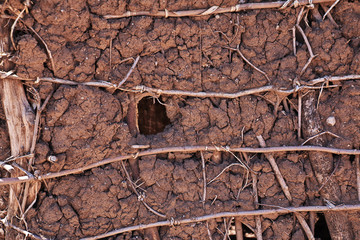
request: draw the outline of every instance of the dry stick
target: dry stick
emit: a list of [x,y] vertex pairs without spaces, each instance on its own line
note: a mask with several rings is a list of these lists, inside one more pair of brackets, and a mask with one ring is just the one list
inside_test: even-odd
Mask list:
[[212,236],[210,231],[208,221],[206,221],[207,235],[208,233],[209,240],[212,240]]
[[296,29],[295,25],[292,29],[293,44],[293,51],[295,57],[296,55],[296,51],[297,53],[296,46]]
[[203,194],[202,201],[204,207],[204,205],[206,200],[207,190],[206,192],[207,185],[206,176],[205,161],[204,156],[202,151],[200,151],[202,164],[203,181]]
[[[234,158],[240,162],[247,171],[252,171],[250,172],[257,173],[251,169],[247,163],[248,161],[247,155],[245,155],[246,157],[245,156],[246,161],[243,162],[243,161],[232,152],[229,149],[225,148],[226,151],[231,154]],[[224,148],[223,146],[222,148]]]
[[[258,203],[259,203],[258,199],[257,182],[257,176],[256,174],[252,172],[251,174],[252,178],[252,183],[254,199],[255,208],[258,209]],[[262,231],[260,215],[256,215],[258,216],[255,216],[256,230],[255,232],[257,240],[262,240]]]
[[[187,153],[191,152],[204,151],[228,151],[224,149],[214,146],[183,146],[181,147],[171,147],[152,149],[147,150],[139,152],[134,155],[125,155],[111,158],[107,158],[102,160],[79,168],[66,170],[54,173],[49,173],[32,178],[25,176],[18,177],[14,178],[0,178],[0,186],[34,181],[50,179],[64,176],[72,174],[78,174],[90,169],[101,166],[111,163],[126,160],[131,158],[173,152],[173,153],[180,152]],[[286,152],[297,151],[324,152],[336,154],[353,155],[360,155],[360,150],[354,149],[340,149],[327,147],[315,146],[283,146],[281,147],[253,148],[235,148],[225,147],[230,151],[236,152],[257,153],[263,153]]]
[[230,240],[229,232],[231,225],[232,217],[228,219],[230,220],[226,223],[227,218],[224,218],[224,225],[225,233],[223,239],[224,240],[228,239],[229,240]]
[[4,224],[4,226],[13,228],[14,230],[18,231],[18,232],[23,234],[27,237],[28,236],[34,239],[43,240],[47,240],[47,238],[40,236],[39,236],[28,231],[22,229],[12,224],[6,220],[6,217],[5,219],[1,219],[0,221]]
[[132,226],[127,227],[115,230],[96,236],[83,238],[82,240],[94,240],[108,237],[112,236],[126,232],[137,231],[145,229],[154,227],[169,226],[192,223],[206,221],[212,219],[220,218],[225,217],[238,217],[257,216],[261,216],[273,214],[285,214],[297,212],[327,212],[350,211],[360,211],[360,205],[340,205],[330,208],[327,206],[313,206],[291,207],[285,208],[267,209],[246,211],[230,212],[222,212],[214,214],[206,215],[198,217],[192,217],[187,219],[175,220],[174,219],[147,224],[144,224]]
[[131,89],[123,89],[116,87],[118,86],[109,82],[100,80],[95,82],[91,82],[81,83],[69,80],[62,79],[56,78],[45,77],[34,79],[20,77],[9,72],[0,71],[0,79],[3,78],[28,81],[38,83],[42,81],[54,83],[58,84],[73,85],[83,85],[87,86],[108,88],[119,89],[123,91],[142,92],[147,92],[156,94],[161,95],[167,95],[184,96],[204,98],[208,97],[225,98],[236,98],[249,95],[261,93],[270,91],[281,94],[289,94],[297,92],[303,89],[312,89],[312,86],[321,83],[327,82],[340,81],[355,80],[360,79],[360,75],[353,75],[326,77],[319,78],[310,80],[302,85],[296,87],[292,89],[285,90],[283,89],[279,89],[273,86],[265,86],[257,88],[249,89],[241,91],[234,93],[226,93],[204,92],[195,92],[176,90],[167,90],[157,89],[139,85],[134,87]]
[[166,216],[158,212],[150,207],[144,200],[144,199],[139,193],[136,189],[136,188],[133,183],[129,174],[124,164],[124,161],[121,161],[122,168],[123,168],[126,175],[128,181],[132,189],[137,196],[139,201],[141,201],[147,209],[156,215],[163,218],[166,218]]
[[235,220],[235,226],[236,236],[236,240],[243,240],[243,231],[241,219],[240,217],[236,217]]
[[25,22],[20,19],[21,22],[27,27],[37,36],[44,46],[47,52],[51,65],[53,69],[53,72],[55,75],[56,71],[55,64],[53,59],[52,54],[48,46],[41,36],[30,26]]
[[310,55],[310,57],[307,62],[304,66],[300,73],[300,77],[302,75],[310,64],[314,57],[315,59],[316,55],[314,55],[310,44],[306,35],[302,28],[301,29],[300,23],[303,17],[304,7],[302,7],[298,16],[297,21],[295,25],[298,30],[301,34],[305,42]]
[[[278,167],[274,158],[271,154],[265,154],[266,157],[269,161],[274,171],[276,177],[287,199],[291,202],[292,202],[292,197],[289,190],[287,185]],[[298,213],[294,213],[299,222],[307,236],[308,239],[313,240],[315,239],[312,233],[310,228],[303,217],[303,216]],[[265,141],[261,135],[257,136],[257,137],[261,147],[266,147],[266,145]]]
[[113,39],[112,37],[109,41],[109,71],[108,80],[109,78],[111,73],[112,67],[112,43]]
[[[291,202],[292,202],[292,198],[287,185],[282,175],[274,158],[271,154],[265,154],[266,157],[271,165],[272,168],[279,183],[287,199]],[[266,147],[266,145],[265,141],[261,135],[257,136],[256,136],[258,140],[261,147]]]
[[326,17],[330,12],[338,3],[340,0],[336,0],[326,12],[323,17],[323,21]]
[[[339,26],[336,22],[332,16],[330,12],[329,12],[327,16],[328,18],[335,26],[336,27],[338,28]],[[327,11],[328,13],[328,7],[324,4],[320,4],[320,5],[326,13]]]
[[320,103],[321,96],[324,88],[323,88],[325,84],[324,82],[321,86],[321,87],[317,101],[316,109],[317,111]]
[[117,88],[121,87],[126,81],[129,77],[136,66],[140,58],[140,54],[135,60],[132,66],[128,72],[125,77],[117,86]]
[[340,164],[340,160],[339,160],[336,165],[334,169],[331,173],[325,180],[317,191],[318,192],[320,192],[329,181],[333,176],[335,173]]
[[328,134],[332,136],[337,138],[341,138],[341,137],[329,131],[325,131],[323,132],[322,132],[313,136],[309,138],[301,144],[302,146],[306,144],[308,142],[315,138],[316,138],[325,134]]
[[263,75],[264,75],[268,82],[270,83],[270,79],[269,78],[265,72],[258,68],[249,61],[242,53],[239,48],[239,44],[236,49],[234,48],[226,47],[224,47],[233,51],[236,51],[246,63],[248,63],[250,66]]
[[301,133],[302,125],[301,127],[302,119],[302,94],[300,91],[298,94],[298,140],[302,139],[301,138]]
[[305,220],[303,216],[299,213],[294,213],[294,214],[302,227],[306,235],[309,240],[315,240],[314,236],[311,229]]
[[17,49],[14,42],[13,38],[13,34],[15,27],[17,23],[21,17],[23,13],[24,13],[27,8],[27,6],[24,7],[24,8],[18,15],[11,27],[10,36],[11,41],[14,49],[16,50]]
[[243,164],[239,163],[233,163],[227,166],[215,177],[207,183],[207,185],[211,184],[213,182],[225,172],[225,171],[233,166],[240,166],[246,169],[247,169]]
[[321,83],[326,82],[341,81],[352,80],[356,80],[360,79],[360,75],[349,75],[345,76],[327,76],[311,80],[310,79],[307,83],[308,86],[312,86]]
[[[32,137],[32,141],[30,150],[30,154],[33,156],[29,158],[28,167],[29,172],[32,167],[34,159],[34,155],[36,144],[38,137],[39,127],[41,114],[42,112],[45,108],[49,100],[52,95],[53,91],[47,96],[42,106],[41,107],[40,100],[40,96],[38,92],[34,89],[35,93],[36,93],[35,98],[37,101],[37,109],[35,119],[34,128],[34,132]],[[38,182],[39,183],[30,185],[30,183],[26,183],[25,185],[22,204],[21,206],[24,213],[21,218],[24,219],[25,215],[27,211],[25,210],[27,202],[29,191],[31,196],[34,196],[34,199],[31,205],[29,206],[33,205],[34,202],[37,198],[38,191],[40,190],[40,183]]]
[[[132,91],[139,92],[146,92],[155,94],[160,95],[183,96],[203,98],[225,98],[232,99],[242,97],[248,95],[256,95],[260,93],[267,92],[273,92],[279,94],[288,95],[299,91],[303,89],[320,89],[320,87],[309,86],[305,85],[297,86],[295,88],[286,90],[284,89],[280,89],[274,86],[270,85],[257,88],[249,89],[233,93],[203,92],[182,91],[180,90],[165,90],[148,87],[142,85],[134,87]],[[335,86],[329,86],[330,88]]]
[[313,235],[315,232],[315,216],[316,212],[310,212],[309,215],[310,215],[309,218],[310,224],[310,228]]
[[[112,19],[128,17],[137,16],[146,16],[163,17],[167,18],[168,17],[176,17],[199,16],[203,16],[216,14],[225,13],[237,12],[245,10],[268,9],[276,9],[282,7],[286,1],[279,1],[277,2],[250,3],[242,4],[238,4],[234,6],[221,8],[223,7],[213,6],[207,9],[186,10],[182,11],[169,11],[166,9],[163,11],[154,12],[144,11],[132,12],[128,11],[123,14],[119,15],[104,15],[103,17],[106,19]],[[305,6],[309,4],[309,0],[298,0],[299,6]],[[332,2],[335,0],[312,0],[313,4],[318,3]]]
[[359,202],[360,200],[360,166],[359,159],[360,161],[360,156],[355,156],[356,172],[357,184],[358,200]]

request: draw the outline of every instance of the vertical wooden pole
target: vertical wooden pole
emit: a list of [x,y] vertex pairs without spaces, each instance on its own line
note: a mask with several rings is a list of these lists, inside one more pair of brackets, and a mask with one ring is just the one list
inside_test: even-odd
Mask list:
[[[330,176],[333,171],[334,167],[333,155],[329,153],[315,152],[309,152],[309,159],[318,182],[320,186],[323,186],[320,194],[324,201],[330,201],[336,204],[341,204],[341,193],[340,188],[335,178],[331,178]],[[317,100],[316,92],[311,91],[304,97],[302,125],[304,137],[308,138],[320,133],[322,128],[319,114],[316,108]],[[332,239],[353,239],[353,231],[346,212],[324,212],[324,214],[329,230]],[[326,146],[327,142],[325,136],[320,136],[311,140],[310,143],[317,146]]]
[[[27,100],[22,82],[18,80],[6,79],[0,79],[0,91],[10,139],[11,151],[11,155],[15,157],[26,154],[30,151],[34,130],[34,123],[35,115],[30,105]],[[9,195],[9,200],[7,212],[7,221],[13,222],[15,218],[14,217],[18,215],[20,209],[20,218],[27,205],[35,199],[39,188],[39,183],[28,183],[26,184],[15,184],[10,186]],[[13,69],[12,63],[8,60],[8,56],[11,50],[10,35],[11,22],[7,19],[0,19],[0,46],[1,56],[2,56],[0,69],[3,71],[8,71]],[[16,163],[24,169],[29,170],[28,159],[24,158],[18,160]],[[16,168],[11,172],[11,177],[17,177],[25,175],[20,169]],[[13,239],[13,233],[7,229],[6,234],[6,239]]]

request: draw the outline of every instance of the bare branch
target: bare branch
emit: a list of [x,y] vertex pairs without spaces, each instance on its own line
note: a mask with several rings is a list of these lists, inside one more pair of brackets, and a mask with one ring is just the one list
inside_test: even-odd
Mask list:
[[136,231],[154,227],[169,226],[192,223],[197,222],[207,221],[207,220],[225,217],[234,217],[257,216],[262,216],[272,214],[285,214],[297,212],[328,212],[351,211],[360,211],[360,205],[340,205],[331,208],[327,206],[313,206],[293,207],[283,208],[255,210],[248,211],[228,212],[224,212],[196,217],[192,217],[187,219],[175,220],[174,219],[147,224],[144,224],[132,226],[127,227],[115,230],[96,236],[83,238],[82,240],[94,240],[108,237],[112,236],[126,232]]
[[101,166],[111,163],[126,160],[134,157],[139,157],[164,153],[175,152],[186,152],[209,151],[231,151],[235,152],[258,153],[263,153],[286,152],[297,151],[324,152],[336,154],[356,155],[360,155],[360,150],[354,149],[341,149],[325,147],[315,146],[286,146],[278,147],[256,148],[232,148],[228,147],[222,148],[214,146],[184,146],[180,147],[171,147],[152,149],[147,150],[136,153],[136,155],[125,155],[111,158],[107,158],[98,162],[93,163],[79,168],[66,170],[55,173],[49,173],[32,178],[28,176],[24,176],[13,178],[0,178],[0,186],[34,181],[39,180],[43,180],[55,178],[64,176],[72,174],[78,174],[90,169]]
[[[119,15],[104,15],[103,17],[106,19],[113,19],[129,17],[136,16],[146,16],[163,17],[167,18],[168,17],[177,17],[200,16],[213,15],[217,14],[224,13],[238,12],[246,10],[267,9],[277,9],[282,7],[286,1],[280,1],[276,2],[270,2],[254,3],[238,4],[234,6],[221,8],[223,7],[213,6],[207,9],[186,10],[182,11],[169,11],[166,9],[162,11],[152,12],[146,11],[142,11],[134,12],[128,11],[123,14]],[[309,0],[298,0],[299,6],[305,6],[309,4]],[[333,0],[312,0],[313,4],[318,3],[333,2]]]

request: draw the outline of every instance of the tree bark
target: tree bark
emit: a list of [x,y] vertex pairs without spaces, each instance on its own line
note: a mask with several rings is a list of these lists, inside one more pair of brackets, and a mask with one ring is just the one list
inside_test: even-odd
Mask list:
[[[310,162],[316,178],[320,186],[323,186],[320,193],[324,201],[327,200],[332,202],[336,205],[341,203],[341,193],[340,188],[334,177],[330,177],[334,169],[333,155],[329,153],[313,152],[309,152]],[[322,131],[319,113],[318,113],[316,108],[317,100],[316,92],[311,90],[303,99],[304,102],[303,107],[303,115],[302,128],[305,139],[318,134]],[[353,239],[353,233],[351,225],[346,212],[324,212],[325,217],[332,239]],[[327,141],[324,135],[310,140],[311,145],[323,146],[327,146]]]

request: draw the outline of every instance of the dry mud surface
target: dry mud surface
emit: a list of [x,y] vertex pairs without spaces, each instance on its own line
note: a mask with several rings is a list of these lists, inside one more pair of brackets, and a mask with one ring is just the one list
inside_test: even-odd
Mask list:
[[[52,68],[44,46],[33,33],[19,23],[13,37],[18,48],[13,58],[17,75],[28,78],[47,76],[82,82],[93,80],[104,80],[116,84],[127,74],[134,61],[125,59],[141,56],[137,66],[122,87],[128,89],[138,85],[170,90],[176,90],[232,93],[269,84],[280,87],[293,88],[293,79],[299,75],[309,56],[303,38],[297,33],[297,54],[294,56],[292,31],[299,9],[273,10],[253,10],[202,17],[167,18],[145,17],[141,16],[110,20],[101,17],[107,14],[119,14],[130,11],[182,10],[235,5],[235,0],[180,1],[146,0],[115,1],[95,0],[81,1],[50,0],[35,2],[23,19],[26,24],[33,27],[49,46],[56,68]],[[41,118],[41,130],[37,146],[34,168],[42,174],[80,167],[110,157],[135,153],[130,145],[149,145],[153,148],[198,145],[244,147],[260,147],[256,136],[262,135],[268,146],[299,145],[306,139],[298,138],[298,94],[289,95],[285,105],[277,103],[278,95],[267,93],[231,99],[144,95],[85,86],[73,86],[41,82],[36,86],[43,101],[53,91],[52,96]],[[28,231],[54,239],[74,239],[101,234],[119,228],[165,220],[146,209],[131,188],[121,164],[117,162],[77,174],[44,181],[36,203],[26,215]],[[201,157],[199,153],[166,153],[139,158],[138,168],[131,167],[128,162],[124,163],[147,204],[170,219],[181,219],[227,211],[255,210],[251,180],[245,169],[238,165],[233,165],[207,186],[206,201],[202,204],[203,182]],[[360,4],[356,1],[341,1],[331,12],[337,26],[328,19],[317,21],[315,14],[310,13],[302,24],[316,57],[300,78],[305,81],[322,76],[360,74]],[[339,136],[326,135],[328,146],[351,149],[360,147],[360,82],[355,80],[340,82],[333,88],[324,88],[318,99],[318,108],[323,129]],[[276,161],[293,197],[292,206],[324,205],[319,193],[320,187],[315,178],[306,152],[274,153]],[[283,193],[264,154],[249,154],[248,166],[258,173],[258,191],[260,208],[267,209],[271,205],[286,207],[291,205]],[[305,235],[295,216],[274,214],[261,218],[264,239],[305,239]],[[357,201],[355,166],[354,157],[334,155],[334,169],[332,177],[340,184],[342,203],[349,204]],[[208,235],[206,224],[201,223],[159,228],[160,239],[205,239]],[[225,153],[215,156],[210,152],[204,152],[208,182],[217,176],[224,168],[237,162],[238,154]],[[10,155],[4,112],[0,115],[0,155],[2,160]],[[223,219],[213,219],[208,226],[213,239],[222,239],[225,231]],[[270,82],[235,53],[223,47],[238,45],[248,60],[267,74]],[[136,231],[113,236],[108,239],[144,239],[144,231]],[[8,187],[1,187],[0,208],[5,215]],[[136,134],[136,102],[144,97],[138,108],[140,133]],[[249,228],[255,228],[254,217],[241,219]],[[333,127],[325,122],[332,115],[337,123]],[[57,162],[47,161],[48,156],[57,156]],[[21,8],[18,1],[10,1],[13,6]],[[1,171],[2,177],[7,177],[6,171]],[[305,219],[309,220],[309,214],[304,214]]]

